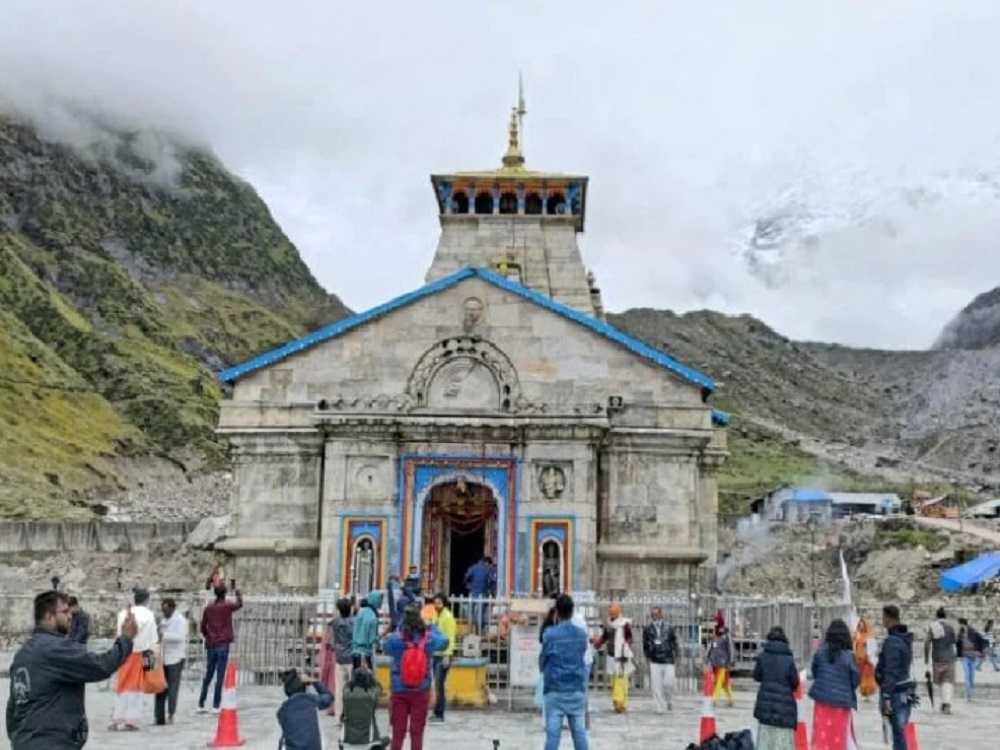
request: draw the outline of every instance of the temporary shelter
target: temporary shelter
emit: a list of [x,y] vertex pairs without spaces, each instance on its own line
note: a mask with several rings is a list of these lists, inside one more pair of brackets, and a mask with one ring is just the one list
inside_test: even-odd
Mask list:
[[970,561],[942,572],[940,579],[942,590],[946,592],[956,592],[977,585],[995,577],[1000,573],[1000,552],[991,552],[982,554]]

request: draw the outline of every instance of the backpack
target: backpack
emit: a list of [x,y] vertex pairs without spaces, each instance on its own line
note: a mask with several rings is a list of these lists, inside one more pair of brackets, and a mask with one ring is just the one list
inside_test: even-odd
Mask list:
[[428,635],[426,631],[419,642],[407,642],[400,663],[400,676],[403,686],[410,689],[415,689],[420,687],[426,677],[428,668],[428,659],[425,647],[428,640]]
[[376,719],[377,702],[381,690],[373,680],[365,680],[366,676],[370,679],[370,674],[359,670],[354,674],[358,679],[353,678],[342,690],[342,727],[339,747],[376,748],[388,747],[389,739],[381,736]]

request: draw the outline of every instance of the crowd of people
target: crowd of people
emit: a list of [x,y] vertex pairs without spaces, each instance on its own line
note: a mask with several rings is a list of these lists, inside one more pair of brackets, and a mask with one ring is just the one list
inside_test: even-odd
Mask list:
[[[387,592],[373,591],[361,600],[341,599],[325,632],[316,679],[291,669],[281,676],[286,699],[277,713],[284,750],[320,750],[322,733],[317,712],[330,713],[342,737],[363,737],[368,746],[400,749],[408,736],[412,750],[422,750],[426,723],[445,721],[448,676],[457,643],[457,621],[444,592],[422,597],[419,578],[412,572],[403,583],[395,575]],[[103,654],[87,650],[92,621],[76,599],[56,590],[42,592],[34,601],[35,632],[13,658],[6,723],[13,750],[80,750],[88,739],[88,726],[84,708],[84,685],[117,676],[110,731],[139,731],[147,708],[145,697],[153,693],[153,723],[173,724],[190,636],[190,624],[173,599],[162,599],[159,619],[149,607],[149,591],[135,588],[131,602],[117,614],[115,643]],[[546,750],[558,749],[564,724],[568,724],[575,750],[587,750],[589,721],[588,691],[597,652],[604,650],[614,711],[628,711],[629,685],[636,668],[637,632],[657,714],[672,711],[681,647],[677,633],[657,606],[639,627],[614,603],[594,634],[569,595],[558,594],[541,626],[537,705],[542,709]],[[886,606],[881,615],[886,637],[879,649],[870,623],[861,618],[854,633],[843,620],[833,620],[812,657],[808,695],[814,703],[811,750],[856,750],[855,715],[860,698],[866,701],[877,695],[885,733],[894,750],[907,750],[906,725],[918,697],[913,671],[913,635],[901,621],[898,607]],[[756,655],[752,677],[759,685],[754,707],[758,750],[792,750],[799,717],[797,695],[802,677],[786,633],[773,626]],[[968,701],[974,698],[975,675],[989,659],[997,667],[990,636],[992,622],[981,633],[961,617],[953,624],[941,608],[925,637],[928,689],[939,693],[941,712],[951,714],[957,665],[961,663]],[[218,714],[234,634],[233,617],[243,606],[242,594],[234,585],[233,596],[219,574],[206,583],[214,596],[202,612],[200,626],[206,666],[196,711],[205,713],[213,681],[211,711]],[[737,661],[733,638],[720,611],[704,652],[705,667],[711,671],[713,700],[733,702],[732,673]],[[380,735],[375,715],[380,689],[375,678],[375,655],[389,656],[391,739]],[[387,604],[390,626],[382,633],[379,620]],[[469,577],[475,585],[488,585],[488,571],[479,582],[473,568]],[[473,620],[483,617],[484,605],[472,613]]]

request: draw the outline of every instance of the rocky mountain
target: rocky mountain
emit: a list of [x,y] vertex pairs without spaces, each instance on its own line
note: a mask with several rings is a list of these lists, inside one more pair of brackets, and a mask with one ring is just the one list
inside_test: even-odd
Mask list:
[[226,171],[209,153],[155,134],[115,132],[97,128],[89,143],[72,148],[43,140],[32,127],[9,118],[0,118],[0,516],[33,517],[83,512],[91,493],[124,490],[143,481],[122,457],[158,457],[173,466],[221,465],[224,459],[212,437],[221,392],[213,372],[346,313],[343,303],[323,290],[252,188]]
[[642,309],[609,316],[610,322],[715,378],[719,387],[713,402],[736,416],[730,431],[731,457],[720,478],[720,501],[725,509],[738,509],[765,491],[788,481],[821,485],[829,490],[908,491],[916,481],[930,488],[957,486],[976,493],[1000,488],[1000,432],[996,417],[1000,412],[999,349],[976,351],[936,351],[918,352],[861,350],[833,345],[790,341],[751,316],[732,317],[705,310],[679,315],[666,311]]
[[947,324],[935,343],[934,349],[956,350],[961,349],[972,350],[1000,346],[1000,286],[981,294],[960,311],[958,315]]

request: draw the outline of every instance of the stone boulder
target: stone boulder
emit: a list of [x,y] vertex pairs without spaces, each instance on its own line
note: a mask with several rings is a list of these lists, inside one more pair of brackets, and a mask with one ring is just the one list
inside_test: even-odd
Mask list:
[[216,543],[227,538],[229,534],[230,515],[211,517],[202,519],[188,537],[185,544],[196,549],[212,549]]

